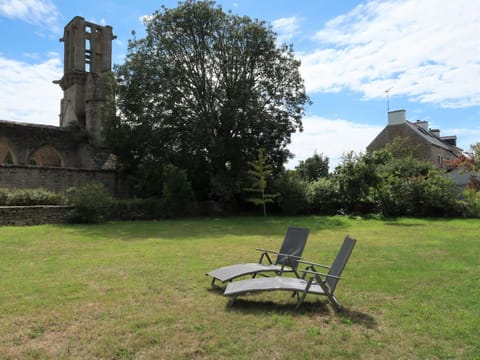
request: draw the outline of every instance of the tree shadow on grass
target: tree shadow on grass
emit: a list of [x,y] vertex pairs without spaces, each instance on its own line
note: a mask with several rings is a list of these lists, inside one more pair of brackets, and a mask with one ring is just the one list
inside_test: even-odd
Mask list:
[[411,224],[405,223],[389,222],[385,222],[384,225],[388,226],[405,227],[424,227],[427,225],[423,224]]
[[235,301],[229,300],[226,306],[227,311],[237,312],[245,314],[268,313],[272,312],[277,313],[287,313],[292,315],[313,314],[322,314],[327,315],[331,312],[325,303],[319,301],[317,302],[304,302],[300,308],[296,312],[295,309],[296,303],[293,302],[289,303],[280,303],[272,301],[260,300],[236,299]]
[[237,299],[234,301],[229,301],[226,306],[226,311],[247,314],[274,313],[290,314],[294,316],[310,315],[314,314],[338,317],[340,321],[346,324],[354,324],[362,326],[369,329],[376,329],[378,325],[375,319],[371,316],[367,314],[347,308],[342,308],[342,310],[336,313],[332,309],[326,302],[320,300],[314,301],[305,301],[297,311],[295,311],[296,303],[279,303],[271,301],[264,301],[241,299]]
[[246,216],[216,218],[216,217],[172,219],[145,221],[117,221],[99,224],[59,224],[52,226],[66,232],[71,232],[92,238],[105,239],[114,239],[124,241],[139,241],[147,239],[172,240],[221,239],[231,235],[236,236],[263,236],[269,239],[275,239],[282,240],[286,230],[290,226],[310,228],[310,232],[326,230],[336,230],[347,229],[350,225],[346,219],[341,217],[316,217],[312,216],[302,217],[270,217],[266,218]]
[[347,323],[357,324],[365,327],[369,329],[377,329],[378,325],[377,321],[370,315],[357,311],[352,310],[348,308],[343,308],[339,314],[342,318]]

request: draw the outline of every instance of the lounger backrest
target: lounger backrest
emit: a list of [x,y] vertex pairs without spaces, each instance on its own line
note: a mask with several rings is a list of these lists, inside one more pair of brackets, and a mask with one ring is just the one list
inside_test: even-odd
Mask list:
[[[283,243],[279,252],[282,254],[295,255],[293,256],[301,257],[303,253],[305,247],[309,232],[309,230],[305,228],[289,227],[287,230]],[[292,258],[287,257],[282,255],[278,255],[275,264],[284,264],[296,269],[298,265],[298,259]]]
[[[328,273],[328,274],[333,276],[340,277],[351,254],[357,240],[351,238],[347,235]],[[326,281],[332,293],[334,292],[338,279],[333,278],[329,276]]]

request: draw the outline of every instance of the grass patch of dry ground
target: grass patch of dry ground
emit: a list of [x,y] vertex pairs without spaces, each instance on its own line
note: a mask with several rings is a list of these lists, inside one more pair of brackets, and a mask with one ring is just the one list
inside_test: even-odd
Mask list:
[[[0,233],[0,359],[251,359],[255,358],[284,359],[302,358],[393,359],[480,359],[480,220],[417,219],[369,220],[339,217],[257,218],[233,218],[146,222],[122,222],[90,226],[69,226],[1,227]],[[227,299],[211,288],[205,272],[222,265],[257,260],[256,247],[279,248],[287,226],[304,226],[311,229],[304,255],[307,260],[331,263],[346,233],[359,240],[335,293],[346,308],[343,314],[334,314],[323,298],[307,297],[307,302],[298,313],[293,312],[294,300],[287,293],[275,292],[242,298],[229,308]]]

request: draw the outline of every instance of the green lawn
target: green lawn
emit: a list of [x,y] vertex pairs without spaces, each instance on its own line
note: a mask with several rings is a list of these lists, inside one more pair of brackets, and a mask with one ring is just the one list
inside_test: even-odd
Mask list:
[[[0,359],[311,359],[315,358],[390,359],[480,359],[480,221],[435,219],[362,220],[343,217],[255,218],[254,217],[147,222],[121,222],[88,226],[53,225],[29,227],[0,227]],[[211,269],[231,263],[256,261],[258,257],[255,247],[279,248],[287,226],[304,226],[311,229],[304,254],[306,260],[331,263],[345,235],[349,234],[359,240],[335,293],[346,310],[341,314],[333,313],[325,298],[309,297],[298,313],[292,312],[296,301],[286,292],[273,292],[245,297],[228,307],[228,300],[210,288],[210,279],[203,274]]]

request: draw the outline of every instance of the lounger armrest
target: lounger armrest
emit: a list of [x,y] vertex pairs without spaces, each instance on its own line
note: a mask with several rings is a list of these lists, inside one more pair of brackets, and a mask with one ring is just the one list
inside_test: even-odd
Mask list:
[[312,266],[312,265],[315,266],[322,267],[328,269],[330,268],[330,266],[317,263],[310,262],[302,260],[300,260],[297,262],[304,264]]
[[254,250],[263,252],[278,253],[275,251],[262,248],[257,248]]
[[276,251],[260,248],[256,248],[257,251],[261,251],[263,252],[270,253],[282,256],[299,259],[302,259],[302,257],[290,254],[281,253]]
[[337,279],[341,279],[341,277],[336,276],[328,274],[322,273],[317,272],[308,270],[299,270],[302,272],[306,274],[320,275],[323,276]]

